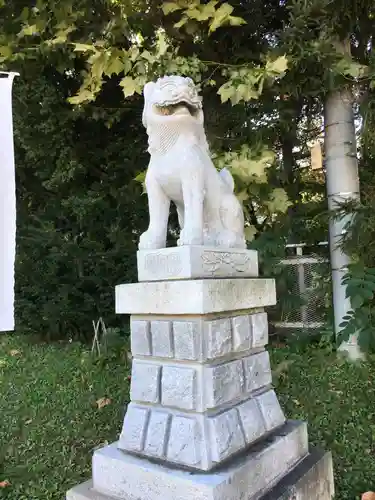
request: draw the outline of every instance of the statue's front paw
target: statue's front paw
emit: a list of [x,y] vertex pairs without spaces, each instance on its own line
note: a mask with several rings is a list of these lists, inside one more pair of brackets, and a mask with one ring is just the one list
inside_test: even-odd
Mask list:
[[166,246],[166,241],[164,241],[157,235],[151,231],[147,229],[141,236],[139,242],[139,247],[138,245],[139,250],[154,249],[158,249],[165,248]]
[[202,245],[203,245],[203,235],[202,231],[194,230],[189,230],[189,229],[185,227],[180,233],[180,237],[177,243],[179,247],[180,246]]

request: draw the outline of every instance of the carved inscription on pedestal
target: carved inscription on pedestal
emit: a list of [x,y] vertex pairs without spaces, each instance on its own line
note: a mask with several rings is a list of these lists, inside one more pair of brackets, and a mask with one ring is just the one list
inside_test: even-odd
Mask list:
[[182,268],[181,256],[177,253],[169,253],[168,255],[160,253],[151,253],[145,256],[144,263],[144,267],[149,273],[157,275],[173,276],[177,276],[181,273],[183,266]]

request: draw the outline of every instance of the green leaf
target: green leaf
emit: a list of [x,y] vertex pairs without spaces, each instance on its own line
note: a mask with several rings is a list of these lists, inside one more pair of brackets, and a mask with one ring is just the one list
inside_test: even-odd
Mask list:
[[351,306],[355,309],[357,309],[362,306],[364,302],[364,298],[361,296],[357,295],[351,298]]
[[148,62],[152,64],[153,63],[156,61],[156,57],[149,52],[148,50],[144,50],[141,54],[141,57],[148,61]]
[[94,101],[95,97],[94,93],[86,89],[84,89],[81,91],[75,96],[68,98],[68,102],[71,104],[76,105],[82,104],[84,102]]
[[31,25],[23,27],[23,28],[19,34],[19,36],[32,36],[38,34],[38,32],[37,25],[35,24],[33,25]]
[[157,52],[157,56],[161,56],[165,55],[168,49],[168,44],[166,39],[166,35],[164,31],[158,31],[157,36],[156,46]]
[[271,194],[271,199],[265,203],[271,213],[279,212],[281,213],[285,213],[290,205],[292,204],[288,197],[286,191],[282,188],[275,188]]
[[253,99],[258,99],[259,97],[259,93],[252,88],[251,85],[245,84],[239,84],[236,91],[239,97],[239,101],[242,100],[247,102]]
[[0,58],[3,60],[7,59],[11,57],[13,52],[10,46],[0,46]]
[[337,73],[345,75],[350,76],[355,79],[361,78],[367,75],[369,71],[368,66],[358,63],[354,61],[350,58],[346,56],[338,61],[333,68]]
[[186,24],[187,23],[189,19],[188,17],[184,15],[180,20],[180,21],[174,24],[175,29],[176,28],[179,28]]
[[248,23],[242,18],[237,16],[229,16],[228,21],[229,24],[233,26],[240,26]]
[[254,226],[250,225],[245,227],[244,232],[246,241],[250,242],[251,240],[252,242],[257,232],[257,230]]
[[171,2],[167,1],[169,2],[164,2],[162,5],[162,10],[165,16],[166,15],[167,15],[178,10],[181,10],[183,7],[174,2]]
[[226,83],[222,85],[219,89],[217,93],[221,98],[221,102],[223,103],[227,101],[233,97],[236,92],[236,88],[232,85],[231,86],[231,82],[226,82]]
[[108,76],[112,76],[110,75],[115,74],[117,75],[123,71],[124,69],[124,62],[117,56],[110,58],[105,69],[105,74]]
[[77,52],[95,52],[97,51],[95,47],[93,45],[78,43],[74,43],[74,51]]
[[265,70],[267,74],[278,75],[282,74],[283,73],[287,70],[288,66],[288,61],[287,56],[283,55],[272,61],[268,60],[266,64]]
[[133,78],[129,76],[126,76],[121,80],[120,85],[122,87],[124,96],[127,97],[134,95],[136,91],[137,87],[137,83]]
[[215,31],[226,22],[227,22],[230,15],[233,11],[234,9],[230,4],[226,3],[224,3],[217,9],[210,23],[209,32],[211,33]]

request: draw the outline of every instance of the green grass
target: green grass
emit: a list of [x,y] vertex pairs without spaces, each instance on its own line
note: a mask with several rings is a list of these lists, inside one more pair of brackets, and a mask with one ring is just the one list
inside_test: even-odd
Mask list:
[[[128,372],[124,358],[119,357],[94,361],[82,346],[76,344],[60,345],[27,344],[21,337],[1,336],[0,344],[0,481],[8,480],[12,485],[0,489],[0,497],[9,500],[63,500],[66,489],[90,476],[91,455],[95,448],[116,439],[120,431],[129,389]],[[308,420],[311,443],[333,451],[337,499],[356,499],[362,492],[375,488],[375,360],[363,366],[350,365],[338,359],[330,351],[314,348],[272,348],[273,365],[277,372],[284,367],[276,383],[277,392],[288,417]],[[112,399],[110,404],[99,410],[96,401],[104,397]],[[286,367],[285,360],[290,362]]]

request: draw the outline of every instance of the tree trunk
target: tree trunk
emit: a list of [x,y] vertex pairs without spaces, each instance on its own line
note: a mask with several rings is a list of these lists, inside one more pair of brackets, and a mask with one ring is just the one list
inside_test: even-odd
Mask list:
[[[328,205],[329,210],[335,210],[344,200],[359,199],[359,183],[353,105],[353,96],[349,88],[332,92],[326,97],[324,114],[325,130],[325,159]],[[343,232],[344,226],[351,220],[346,216],[341,218],[330,218],[329,230],[330,240],[330,250],[332,274],[334,315],[336,336],[339,332],[343,318],[350,309],[350,301],[346,297],[346,286],[342,284],[342,279],[347,269],[350,259],[340,248],[340,242]],[[339,349],[347,353],[349,358],[354,360],[363,357],[357,342],[357,335],[353,335],[347,342],[342,343]]]

